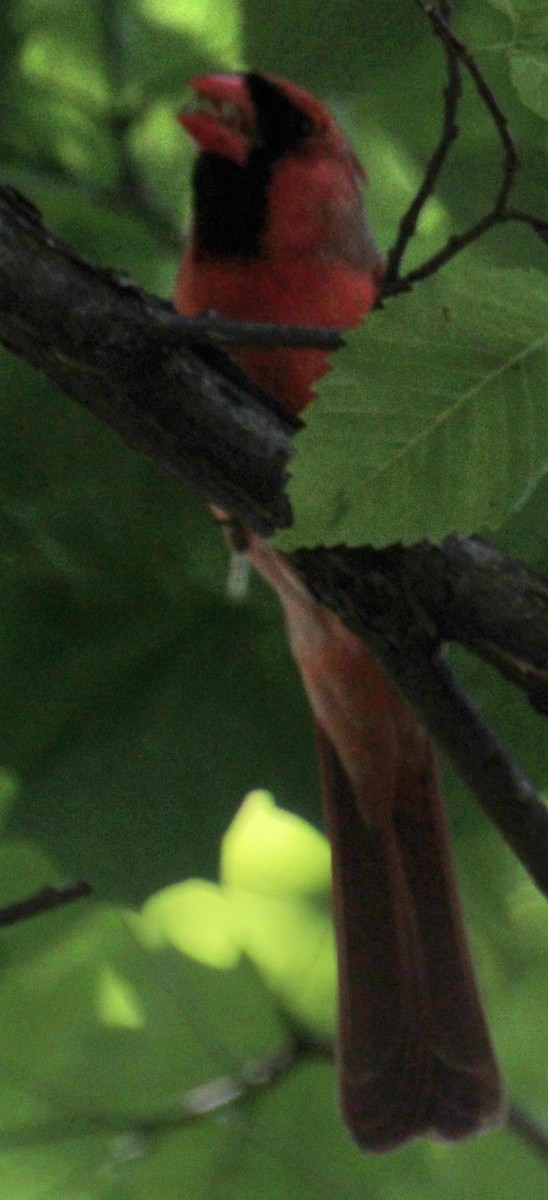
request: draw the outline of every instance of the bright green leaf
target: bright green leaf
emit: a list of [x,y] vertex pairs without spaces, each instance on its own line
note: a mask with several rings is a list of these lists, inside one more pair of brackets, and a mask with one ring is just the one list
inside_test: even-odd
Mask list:
[[139,1029],[144,1026],[146,1018],[141,1006],[136,990],[121,976],[111,968],[105,968],[98,985],[97,1008],[99,1019],[107,1026],[119,1027],[131,1029]]
[[277,807],[272,796],[265,791],[255,790],[245,798],[223,839],[221,855],[221,879],[224,884],[235,887],[252,889],[266,896],[286,897],[292,894],[317,894],[328,890],[330,883],[330,851],[326,839],[308,823],[294,814]]
[[138,0],[137,7],[150,22],[189,34],[198,42],[203,42],[209,54],[216,53],[219,57],[219,68],[235,68],[241,55],[242,29],[242,16],[239,5],[232,0],[187,0],[183,3],[178,0]]
[[221,856],[221,875],[223,892],[230,910],[234,934],[241,948],[255,965],[283,1006],[307,1028],[322,1038],[332,1038],[334,1030],[336,972],[333,929],[329,902],[330,876],[330,851],[326,839],[301,818],[276,806],[272,797],[264,791],[254,791],[245,799],[223,840]]
[[336,967],[332,921],[329,912],[295,898],[282,899],[243,889],[226,887],[225,893],[232,915],[234,929],[243,950],[264,978],[269,988],[287,1010],[310,1032],[323,1039],[333,1039],[335,1022]]
[[156,946],[170,944],[180,951],[212,967],[225,970],[236,966],[240,957],[240,950],[234,936],[230,912],[226,900],[218,886],[203,880],[189,880],[166,888],[152,896],[144,905],[141,914],[142,930],[149,945]]

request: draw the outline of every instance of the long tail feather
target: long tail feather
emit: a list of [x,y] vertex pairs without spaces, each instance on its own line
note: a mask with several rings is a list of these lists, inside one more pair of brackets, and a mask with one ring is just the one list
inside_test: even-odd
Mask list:
[[284,608],[291,646],[316,720],[327,829],[332,846],[334,899],[339,970],[340,1079],[343,1112],[352,1135],[364,1149],[388,1150],[422,1132],[454,1140],[497,1122],[503,1109],[503,1093],[475,979],[462,918],[435,759],[428,738],[393,689],[363,642],[308,593],[285,558],[252,536],[247,556],[278,594]]
[[494,1124],[501,1113],[501,1084],[477,988],[461,918],[436,771],[429,746],[420,792],[415,778],[413,790],[382,828],[364,822],[345,772],[323,730],[318,728],[326,817],[333,858],[333,880],[339,963],[339,1046],[341,1099],[345,1120],[356,1141],[365,1149],[388,1150],[422,1132],[453,1140]]

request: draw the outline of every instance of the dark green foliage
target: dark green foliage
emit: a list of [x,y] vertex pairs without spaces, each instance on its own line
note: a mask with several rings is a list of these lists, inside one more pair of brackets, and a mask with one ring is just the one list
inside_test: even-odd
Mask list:
[[[512,1134],[499,1132],[455,1148],[420,1143],[384,1160],[363,1159],[347,1140],[335,1110],[333,1068],[322,1056],[298,1055],[271,1087],[241,1083],[245,1064],[290,1050],[295,1020],[323,1039],[334,1029],[333,968],[324,847],[264,804],[265,826],[238,822],[225,846],[222,889],[204,881],[217,877],[221,838],[248,789],[268,786],[281,806],[321,823],[310,724],[275,602],[255,579],[244,604],[225,599],[226,559],[217,528],[202,505],[6,352],[1,353],[0,530],[0,765],[6,770],[0,805],[9,810],[0,855],[0,904],[11,903],[44,885],[85,877],[97,887],[98,899],[3,931],[0,988],[0,1200],[257,1200],[350,1200],[357,1196],[502,1200],[543,1195],[542,1166]],[[437,137],[442,103],[443,55],[412,0],[339,3],[154,0],[7,0],[0,6],[1,174],[43,209],[45,221],[82,253],[133,275],[149,289],[170,294],[188,202],[192,152],[175,121],[190,75],[209,69],[277,70],[321,94],[345,125],[371,175],[368,209],[385,250]],[[297,544],[438,536],[453,526],[484,532],[546,571],[548,424],[546,404],[547,250],[529,229],[505,224],[431,282],[372,316],[337,362],[305,433],[294,485]],[[510,1087],[535,1112],[544,1107],[547,940],[544,904],[455,780],[450,780],[451,816],[468,917],[494,1034]],[[473,48],[517,134],[524,163],[515,202],[547,218],[546,185],[548,3],[469,0],[458,5],[458,32]],[[462,132],[409,255],[415,263],[488,208],[499,182],[500,147],[472,89],[467,89],[461,112]],[[542,789],[547,771],[544,726],[515,692],[478,664],[458,662],[477,699]],[[182,1103],[190,1088],[228,1078],[240,1082],[241,1098],[191,1120]],[[272,876],[271,862],[294,863],[301,882]],[[123,908],[149,899],[140,920]]]

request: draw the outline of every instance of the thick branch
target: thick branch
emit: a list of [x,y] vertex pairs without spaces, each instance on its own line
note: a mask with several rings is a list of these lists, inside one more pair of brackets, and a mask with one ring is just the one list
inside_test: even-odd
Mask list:
[[404,650],[427,637],[435,645],[454,640],[495,666],[503,676],[525,691],[534,707],[548,713],[548,579],[507,557],[479,537],[463,538],[449,534],[439,547],[427,541],[406,547],[398,544],[382,549],[336,547],[294,552],[293,561],[312,591],[351,625],[360,624]]
[[[127,441],[261,533],[289,523],[290,511],[282,490],[296,422],[282,414],[274,401],[255,387],[215,347],[189,346],[183,341],[184,323],[173,323],[170,307],[105,272],[96,271],[45,231],[34,208],[9,188],[0,192],[0,336],[8,346],[47,373],[57,385],[119,431]],[[527,782],[463,697],[438,656],[440,642],[453,638],[474,649],[527,691],[537,708],[548,710],[548,584],[476,539],[465,542],[453,537],[440,548],[425,543],[417,547],[303,552],[292,557],[311,590],[364,636],[404,696],[440,742],[540,886],[548,889],[548,818]]]
[[180,323],[174,332],[170,306],[105,271],[97,271],[44,229],[37,211],[11,187],[0,188],[0,341],[48,375],[52,382],[114,428],[129,445],[148,454],[158,465],[197,488],[210,500],[231,510],[265,534],[290,523],[290,507],[283,492],[296,422],[259,388],[255,388],[217,349],[183,342]]
[[[475,538],[468,543],[448,538],[445,551],[425,544],[407,551],[398,545],[385,551],[336,549],[294,552],[290,557],[313,593],[366,640],[398,690],[444,752],[543,893],[548,896],[548,810],[522,771],[476,710],[440,655],[441,638],[438,622],[443,619],[443,594],[448,595],[448,624],[465,644],[470,644],[470,631],[479,612],[477,641],[480,654],[489,624],[487,610],[494,616],[487,658],[507,662],[506,631],[511,631],[514,658],[531,656],[542,682],[538,692],[545,700],[548,650],[548,584],[519,565],[510,563]],[[437,579],[429,586],[428,562],[437,564]],[[473,593],[468,590],[474,578],[490,585]],[[487,568],[482,572],[481,554],[476,554],[478,544],[483,550]],[[504,595],[509,608],[500,606]],[[531,623],[537,628],[531,637]]]
[[[130,443],[263,533],[289,523],[289,506],[281,493],[295,422],[281,413],[272,399],[252,386],[217,349],[198,344],[191,350],[185,341],[186,325],[167,304],[87,264],[43,228],[36,210],[10,188],[0,189],[0,335],[6,344],[49,375],[53,382],[115,428]],[[548,583],[479,540],[451,538],[440,548],[426,543],[405,549],[317,552],[310,578],[316,587],[322,571],[336,567],[350,592],[355,574],[366,580],[374,604],[373,576],[385,581],[379,609],[386,611],[387,594],[413,598],[440,640],[457,639],[497,665],[504,674],[526,690],[537,708],[548,709]],[[188,322],[192,332],[211,337],[216,323],[209,317]],[[392,622],[402,616],[391,611]]]
[[413,594],[437,626],[438,634],[442,641],[454,640],[493,664],[502,675],[526,692],[532,705],[540,712],[548,713],[548,579],[528,569],[523,563],[510,559],[478,537],[463,539],[451,534],[439,548],[423,542],[405,553],[403,586],[408,594]]

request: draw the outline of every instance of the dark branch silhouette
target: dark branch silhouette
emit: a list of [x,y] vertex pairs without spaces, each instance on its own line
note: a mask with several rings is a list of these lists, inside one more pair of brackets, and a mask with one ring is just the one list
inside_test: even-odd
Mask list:
[[[397,630],[402,649],[417,636],[429,636],[435,644],[455,641],[496,667],[500,674],[524,691],[533,707],[548,714],[548,579],[502,553],[479,537],[460,537],[451,533],[438,546],[426,541],[406,547],[398,544],[381,549],[334,547],[330,549],[318,548],[312,553],[317,587],[331,587],[334,598],[341,589],[347,597],[352,597],[356,579],[362,590],[356,597],[357,612],[363,613],[365,587],[368,621],[387,635]],[[333,582],[329,572],[338,572],[338,583]],[[310,551],[294,556],[299,561]]]
[[548,1161],[548,1126],[535,1118],[526,1110],[522,1106],[512,1102],[509,1107],[507,1121],[507,1129],[519,1137],[521,1141],[544,1159]]
[[[548,221],[508,205],[520,165],[519,156],[506,117],[468,47],[456,37],[450,27],[451,5],[442,2],[438,6],[414,0],[430,22],[446,54],[448,77],[444,92],[445,104],[440,140],[427,165],[424,178],[415,196],[401,220],[396,242],[389,254],[379,302],[409,290],[417,283],[436,273],[453,258],[494,227],[510,221],[516,221],[528,225],[544,242],[548,242]],[[453,234],[437,252],[417,267],[402,276],[400,269],[406,251],[415,232],[417,222],[426,204],[434,193],[435,186],[452,145],[458,136],[457,113],[462,88],[461,67],[468,73],[484,106],[491,117],[501,144],[502,154],[501,180],[491,209],[460,234]]]
[[0,188],[0,339],[10,349],[47,374],[52,382],[111,426],[134,448],[149,454],[165,470],[182,478],[212,501],[237,514],[263,534],[290,524],[291,512],[283,491],[292,450],[291,436],[300,425],[275,400],[249,382],[235,364],[213,346],[174,336],[165,315],[172,313],[171,306],[105,270],[96,270],[45,229],[34,206],[9,186]]
[[166,306],[166,311],[160,316],[166,331],[175,339],[194,340],[214,345],[226,350],[236,346],[253,346],[272,349],[281,346],[296,348],[315,348],[333,350],[341,349],[345,343],[341,330],[334,328],[286,325],[273,322],[253,322],[230,319],[214,312],[192,317],[182,316]]
[[94,893],[91,885],[83,880],[74,884],[59,888],[48,885],[33,895],[11,905],[0,908],[0,927],[6,927],[51,911],[88,897]]
[[437,181],[445,163],[450,147],[460,134],[457,119],[458,107],[462,91],[462,85],[459,60],[451,44],[447,41],[443,42],[447,63],[447,80],[444,90],[444,108],[440,138],[426,167],[424,177],[415,195],[401,219],[396,242],[388,254],[385,274],[383,279],[382,298],[406,289],[400,274],[400,269],[405,253],[415,234],[418,221],[425,206],[432,195]]
[[[424,543],[414,547],[393,546],[381,551],[368,547],[352,550],[345,547],[297,551],[289,556],[311,592],[365,640],[405,700],[441,748],[540,890],[548,897],[548,810],[517,763],[477,711],[442,656],[442,642],[450,636],[468,646],[475,641],[476,652],[494,662],[508,660],[507,635],[510,631],[515,660],[528,661],[546,708],[548,667],[548,582],[506,559],[481,541],[487,566],[484,573],[475,539],[452,538],[440,548]],[[531,624],[536,624],[531,599],[534,594],[539,621],[530,642]],[[485,630],[489,629],[489,653],[483,653]],[[451,577],[446,568],[451,561],[456,573]],[[443,617],[444,597],[448,621]]]

